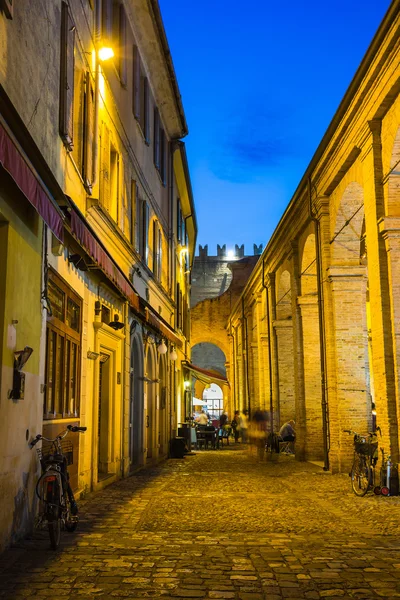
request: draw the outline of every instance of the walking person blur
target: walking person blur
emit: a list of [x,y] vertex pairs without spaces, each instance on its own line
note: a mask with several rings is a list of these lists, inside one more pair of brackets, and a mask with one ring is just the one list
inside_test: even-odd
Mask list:
[[247,410],[244,410],[240,415],[239,421],[241,440],[242,443],[247,443],[248,441],[248,422],[249,424],[248,414],[249,414]]
[[264,456],[266,443],[267,433],[267,428],[269,420],[269,414],[259,408],[254,413],[251,420],[251,426],[249,430],[249,434],[250,442],[251,446],[255,447],[257,452],[257,456],[259,460],[262,460]]
[[228,414],[225,410],[221,415],[219,421],[220,428],[224,428],[228,423]]
[[233,419],[231,423],[232,430],[234,435],[234,439],[235,443],[239,443],[240,429],[240,412],[241,411],[237,410],[234,412],[234,416]]

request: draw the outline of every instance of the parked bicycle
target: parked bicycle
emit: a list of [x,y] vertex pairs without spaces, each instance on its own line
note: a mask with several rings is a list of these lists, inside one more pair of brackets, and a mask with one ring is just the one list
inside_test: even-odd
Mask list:
[[[350,474],[353,492],[358,496],[362,497],[369,491],[367,490],[374,488],[375,476],[375,468],[378,458],[378,441],[376,432],[370,432],[366,435],[362,435],[354,431],[348,430],[343,431],[353,435],[354,451],[354,455],[352,468]],[[375,430],[380,432],[380,427]]]
[[36,485],[36,494],[40,501],[40,508],[38,520],[38,525],[47,525],[52,549],[57,549],[60,542],[62,525],[69,532],[74,532],[78,524],[78,507],[71,488],[69,480],[68,466],[73,464],[73,450],[72,443],[64,439],[69,432],[85,432],[88,428],[68,425],[66,429],[57,435],[53,440],[38,434],[29,445],[31,449],[40,441],[44,442],[41,448],[37,450],[41,465],[42,473]]

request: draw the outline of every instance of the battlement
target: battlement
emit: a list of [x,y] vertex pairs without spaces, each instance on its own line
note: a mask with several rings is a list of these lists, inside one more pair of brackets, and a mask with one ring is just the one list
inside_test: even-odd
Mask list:
[[[221,258],[227,260],[233,260],[243,258],[245,255],[244,243],[240,246],[236,244],[233,250],[227,250],[226,244],[222,245],[217,244],[217,255],[208,255],[208,244],[203,246],[199,245],[199,252],[198,257],[203,260],[210,258]],[[253,244],[253,256],[258,256],[262,254],[263,247],[261,243],[260,245]]]

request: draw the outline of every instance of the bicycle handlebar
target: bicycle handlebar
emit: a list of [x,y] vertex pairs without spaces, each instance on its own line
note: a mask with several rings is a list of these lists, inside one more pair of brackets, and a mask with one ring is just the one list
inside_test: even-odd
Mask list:
[[66,429],[59,434],[53,439],[47,438],[40,434],[39,434],[29,443],[29,447],[32,449],[38,442],[42,440],[53,443],[58,439],[59,440],[63,439],[69,432],[83,432],[87,431],[87,427],[82,427],[70,425],[67,425]]
[[67,428],[69,431],[74,432],[85,432],[87,431],[87,427],[83,427],[77,426],[68,425]]

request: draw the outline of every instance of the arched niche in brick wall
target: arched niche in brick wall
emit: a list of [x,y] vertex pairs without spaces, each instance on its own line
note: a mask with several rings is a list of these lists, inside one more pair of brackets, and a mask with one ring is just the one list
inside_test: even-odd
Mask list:
[[342,196],[337,213],[331,246],[332,250],[332,263],[336,265],[360,265],[360,246],[362,235],[364,216],[364,208],[363,187],[357,182],[351,182],[346,188]]
[[400,217],[400,177],[398,173],[400,170],[400,128],[399,126],[394,141],[390,164],[390,173],[388,177],[387,207],[386,211],[389,216],[393,216]]
[[306,239],[301,257],[301,269],[300,273],[301,281],[301,292],[302,296],[309,295],[313,295],[317,293],[317,277],[316,258],[315,235],[311,232]]
[[201,368],[217,371],[226,377],[226,369],[225,364],[227,359],[225,354],[220,347],[215,344],[207,342],[201,342],[192,347],[191,356],[191,362]]
[[277,319],[285,319],[289,318],[292,314],[291,297],[291,288],[290,273],[285,269],[278,278],[276,289],[276,313]]

